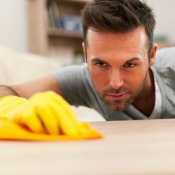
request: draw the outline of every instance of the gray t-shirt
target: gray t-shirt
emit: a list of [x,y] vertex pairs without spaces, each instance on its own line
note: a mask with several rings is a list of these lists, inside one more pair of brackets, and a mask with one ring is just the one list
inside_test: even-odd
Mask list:
[[[102,101],[97,94],[94,88],[89,75],[88,69],[85,63],[81,65],[76,65],[68,66],[53,73],[59,84],[63,92],[66,99],[71,105],[80,106],[84,106],[92,108],[96,110],[107,120],[125,120],[142,119],[146,119],[140,116],[132,115],[128,110],[122,111],[114,111],[108,108]],[[161,115],[157,118],[175,118],[175,60],[175,48],[165,48],[167,49],[162,49],[158,51],[154,67],[151,68],[156,79],[161,92],[162,104]]]

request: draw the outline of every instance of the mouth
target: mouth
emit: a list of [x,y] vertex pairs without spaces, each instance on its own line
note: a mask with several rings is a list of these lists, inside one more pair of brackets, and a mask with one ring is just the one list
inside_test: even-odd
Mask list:
[[121,100],[119,101],[126,99],[128,94],[127,92],[123,92],[116,94],[117,93],[113,94],[112,93],[110,94],[106,94],[106,99],[108,100],[117,101]]

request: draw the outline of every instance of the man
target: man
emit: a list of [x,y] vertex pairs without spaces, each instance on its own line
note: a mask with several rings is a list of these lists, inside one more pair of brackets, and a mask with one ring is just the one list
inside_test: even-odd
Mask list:
[[[69,66],[59,70],[51,75],[26,83],[9,87],[1,86],[1,96],[8,95],[15,95],[27,98],[38,92],[42,92],[51,90],[64,97],[70,104],[78,106],[82,105],[96,109],[106,120],[125,120],[173,117],[175,112],[174,103],[170,100],[172,92],[168,84],[163,84],[164,79],[163,75],[168,70],[164,69],[163,73],[158,68],[164,66],[161,61],[153,68],[157,48],[157,44],[153,42],[153,33],[155,25],[155,19],[151,8],[144,3],[138,0],[94,0],[86,5],[82,12],[83,34],[84,37],[83,48],[86,64],[79,66]],[[170,75],[169,84],[173,84],[173,79]]]

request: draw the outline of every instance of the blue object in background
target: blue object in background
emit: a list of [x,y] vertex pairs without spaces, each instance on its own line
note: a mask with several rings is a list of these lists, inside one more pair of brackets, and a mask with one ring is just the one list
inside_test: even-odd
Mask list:
[[73,16],[69,17],[71,16],[65,16],[67,17],[62,17],[61,20],[61,26],[63,30],[70,31],[82,31],[82,26],[80,17]]

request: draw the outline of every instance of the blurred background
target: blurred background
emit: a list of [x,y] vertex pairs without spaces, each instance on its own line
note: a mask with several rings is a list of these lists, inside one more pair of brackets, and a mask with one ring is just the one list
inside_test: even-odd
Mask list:
[[[6,84],[4,85],[23,83],[21,82],[32,80],[56,70],[66,65],[73,64],[80,64],[83,60],[81,45],[82,41],[82,31],[81,26],[80,11],[88,0],[0,0],[0,84]],[[175,23],[173,19],[174,14],[175,0],[144,0],[154,8],[154,12],[156,16],[157,23],[155,31],[155,41],[159,43],[159,48],[171,46],[175,46]],[[99,113],[91,109],[91,110],[84,107],[79,107],[77,108],[73,107],[78,117],[83,121],[99,121],[104,120]]]
[[[0,44],[20,52],[24,52],[37,54],[51,58],[51,59],[55,59],[60,62],[64,65],[71,64],[80,64],[83,60],[82,55],[81,44],[82,40],[81,27],[80,10],[85,4],[87,0],[4,0],[0,0]],[[153,7],[157,22],[155,33],[155,39],[159,44],[159,48],[169,46],[175,46],[175,22],[173,21],[173,17],[175,2],[174,0],[146,0],[147,3]]]

